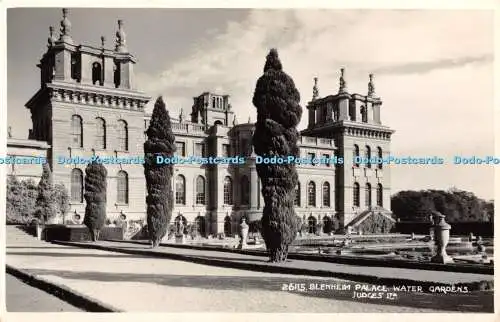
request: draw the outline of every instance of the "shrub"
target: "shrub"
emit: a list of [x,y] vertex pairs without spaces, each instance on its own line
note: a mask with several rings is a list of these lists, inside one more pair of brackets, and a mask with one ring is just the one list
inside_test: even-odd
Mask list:
[[20,181],[14,176],[10,176],[7,178],[6,191],[7,196],[6,201],[6,224],[28,224],[35,218],[33,217],[38,191],[37,187],[34,181],[30,179],[28,180]]
[[38,185],[38,193],[35,205],[35,217],[39,219],[43,223],[47,222],[49,219],[53,218],[56,214],[56,200],[55,198],[56,194],[54,189],[50,167],[48,163],[44,163],[42,175]]
[[59,183],[55,185],[54,186],[54,194],[55,204],[57,211],[57,213],[61,215],[63,218],[63,225],[65,222],[65,216],[68,212],[70,209],[69,199],[69,195],[67,190],[64,184]]
[[392,231],[395,226],[395,223],[383,215],[373,214],[363,221],[358,225],[357,229],[362,231],[364,233],[370,233],[374,234],[383,233],[388,233]]
[[[300,121],[302,113],[302,109],[300,105],[300,95],[291,77],[284,72],[276,49],[272,49],[267,56],[263,75],[258,79],[253,98],[253,103],[257,110],[257,119],[253,142],[256,154],[264,157],[279,156],[286,157],[291,155],[298,156],[299,150],[297,143],[299,135],[296,127]],[[262,234],[272,263],[286,261],[289,246],[296,237],[299,226],[299,221],[294,209],[295,190],[298,180],[295,164],[257,164],[257,171],[262,183],[262,192],[265,204],[262,219]]]

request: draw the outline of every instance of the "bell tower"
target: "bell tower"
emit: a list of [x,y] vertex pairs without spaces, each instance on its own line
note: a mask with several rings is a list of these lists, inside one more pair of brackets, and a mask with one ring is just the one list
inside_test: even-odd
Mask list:
[[191,122],[195,123],[202,124],[208,127],[218,124],[229,127],[234,117],[234,113],[231,108],[230,99],[230,95],[222,95],[206,92],[194,98],[194,102],[192,107]]
[[379,214],[390,215],[390,167],[379,163],[365,162],[361,163],[358,159],[384,158],[390,154],[390,140],[394,130],[382,124],[380,115],[382,100],[376,95],[373,74],[369,74],[368,91],[366,95],[354,93],[349,94],[344,67],[340,71],[338,93],[320,98],[316,78],[313,89],[313,98],[307,105],[309,119],[307,128],[301,134],[305,136],[310,136],[334,139],[337,148],[336,156],[343,159],[343,164],[337,164],[335,171],[335,208],[337,212],[337,218],[343,228],[356,222],[356,218],[364,214],[375,211]]
[[[58,157],[88,157],[95,155],[120,158],[132,155],[139,156],[143,154],[144,132],[144,106],[151,99],[135,88],[133,68],[137,60],[128,50],[123,21],[119,19],[114,46],[107,46],[105,37],[101,36],[97,45],[89,45],[76,42],[71,36],[72,25],[70,21],[68,9],[62,9],[62,19],[60,23],[60,33],[56,37],[54,28],[50,27],[46,51],[37,66],[40,68],[41,80],[40,88],[25,105],[31,111],[32,127],[29,138],[49,143],[48,159],[56,181],[64,184],[67,188],[77,187],[80,182],[77,175],[85,173],[85,164],[60,164]],[[107,165],[109,177],[109,202],[108,217],[115,213],[132,211],[138,213],[144,211],[144,183],[143,170],[136,165]],[[126,178],[128,186],[134,187],[135,195],[115,197],[118,171],[121,179]],[[80,193],[72,193],[71,212],[84,213],[83,200]]]

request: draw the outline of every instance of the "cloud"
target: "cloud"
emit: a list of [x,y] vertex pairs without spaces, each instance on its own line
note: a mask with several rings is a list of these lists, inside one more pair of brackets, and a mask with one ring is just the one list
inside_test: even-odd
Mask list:
[[[182,106],[185,113],[190,111],[193,97],[205,91],[216,91],[231,94],[233,107],[240,123],[250,116],[255,119],[256,111],[251,102],[256,81],[261,74],[267,52],[272,47],[277,47],[285,71],[292,77],[301,94],[301,103],[304,107],[312,95],[313,77],[319,76],[320,95],[336,94],[340,67],[345,67],[348,87],[351,92],[367,93],[368,73],[375,73],[376,91],[384,100],[382,120],[397,130],[393,138],[392,150],[404,153],[433,153],[451,155],[458,150],[470,153],[491,153],[493,148],[493,74],[492,70],[493,44],[493,13],[489,11],[452,10],[252,10],[245,20],[228,22],[225,30],[193,45],[191,54],[178,60],[165,62],[165,68],[157,74],[138,74],[139,87],[152,95],[163,94],[175,115]],[[420,170],[418,184],[449,185],[450,179],[440,179],[438,174],[456,177],[457,186],[465,186],[491,197],[490,187],[476,185],[469,177],[491,180],[492,175],[488,169],[477,172],[472,168],[460,168],[459,172],[450,167],[445,170]],[[394,186],[402,189],[409,174],[393,177]],[[307,125],[307,113],[304,113],[301,128]]]
[[493,59],[493,55],[481,55],[483,56],[471,57],[462,57],[451,59],[443,59],[435,61],[427,62],[417,62],[405,64],[388,66],[378,68],[374,70],[374,73],[378,75],[382,74],[385,75],[392,74],[390,75],[405,74],[421,74],[430,72],[437,69],[444,69],[464,67],[466,65],[473,64],[492,63]]

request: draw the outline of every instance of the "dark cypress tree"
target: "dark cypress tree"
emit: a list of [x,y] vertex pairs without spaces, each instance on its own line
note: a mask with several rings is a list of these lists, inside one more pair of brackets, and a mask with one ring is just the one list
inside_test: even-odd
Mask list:
[[55,198],[55,193],[53,183],[52,174],[48,163],[44,163],[42,175],[37,189],[38,193],[35,205],[35,215],[38,219],[44,223],[49,219],[56,215]]
[[144,145],[145,159],[144,170],[148,194],[146,198],[147,210],[147,220],[149,237],[153,248],[158,246],[163,237],[166,235],[171,216],[173,205],[173,199],[171,181],[174,167],[170,164],[157,164],[157,156],[168,158],[172,157],[175,151],[175,138],[172,131],[170,118],[162,97],[161,96],[156,100],[147,134],[148,138]]
[[89,229],[92,241],[97,241],[99,238],[100,230],[104,227],[106,220],[106,201],[107,179],[107,170],[102,164],[92,163],[86,167],[85,184],[85,192],[84,196],[86,201],[84,223]]
[[[271,49],[266,61],[263,75],[258,79],[252,102],[257,109],[257,119],[253,142],[256,154],[265,157],[280,156],[299,156],[299,149],[297,144],[299,133],[296,128],[302,116],[302,109],[299,104],[300,96],[292,78],[282,71],[282,66],[276,49]],[[299,227],[299,221],[294,209],[294,189],[298,182],[298,175],[294,164],[257,164],[257,171],[262,183],[262,192],[265,204],[263,211],[262,224],[262,233],[270,258],[271,262],[285,262],[288,254],[288,247],[296,237]]]

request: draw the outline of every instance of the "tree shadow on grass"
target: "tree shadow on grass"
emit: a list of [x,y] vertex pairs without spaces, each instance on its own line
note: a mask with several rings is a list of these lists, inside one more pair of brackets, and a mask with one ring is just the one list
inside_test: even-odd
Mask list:
[[[477,292],[466,294],[444,294],[412,293],[398,292],[396,300],[380,299],[352,299],[356,284],[364,284],[355,282],[330,279],[308,279],[297,277],[269,276],[228,276],[194,275],[143,274],[97,272],[87,272],[55,270],[32,269],[28,273],[40,275],[53,275],[63,278],[104,282],[134,282],[154,284],[175,287],[239,291],[244,292],[250,289],[275,292],[278,297],[286,293],[299,295],[309,298],[317,298],[392,306],[431,309],[460,312],[493,312],[493,292]],[[310,283],[340,285],[351,289],[339,290],[311,290]],[[306,291],[285,291],[286,285],[295,285],[304,283]],[[141,296],[140,293],[133,296]]]

